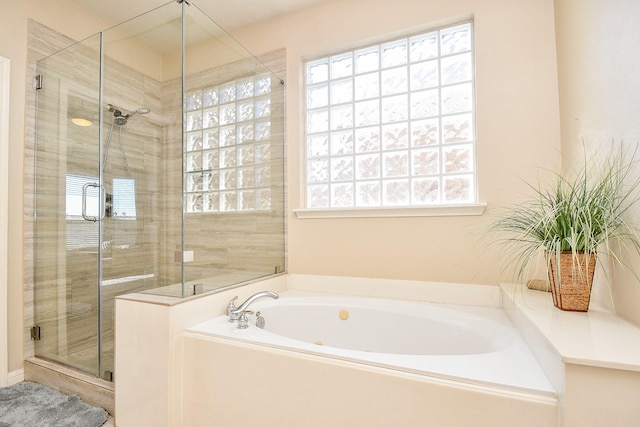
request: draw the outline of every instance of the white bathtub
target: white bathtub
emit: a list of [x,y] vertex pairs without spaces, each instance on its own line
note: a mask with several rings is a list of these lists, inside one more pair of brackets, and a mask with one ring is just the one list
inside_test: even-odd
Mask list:
[[399,371],[451,380],[464,384],[483,386],[506,390],[530,392],[542,396],[555,397],[556,393],[522,339],[501,309],[408,302],[384,299],[303,293],[295,291],[287,291],[277,300],[265,299],[256,301],[249,309],[258,311],[265,320],[265,328],[261,329],[255,326],[255,315],[250,316],[250,327],[241,331],[223,315],[187,329],[188,334],[219,337],[302,353],[324,356]]

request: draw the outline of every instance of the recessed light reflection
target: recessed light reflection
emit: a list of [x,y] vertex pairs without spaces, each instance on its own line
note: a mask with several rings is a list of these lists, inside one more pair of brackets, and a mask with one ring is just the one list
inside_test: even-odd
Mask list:
[[85,127],[92,126],[93,122],[89,120],[81,118],[75,118],[75,117],[70,120],[74,123],[74,124],[81,127]]

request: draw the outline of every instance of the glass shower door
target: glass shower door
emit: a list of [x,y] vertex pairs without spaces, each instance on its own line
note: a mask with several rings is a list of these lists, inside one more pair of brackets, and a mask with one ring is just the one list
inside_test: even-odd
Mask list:
[[41,80],[41,87],[38,91],[36,132],[35,271],[34,307],[35,325],[32,331],[37,356],[55,361],[99,376],[99,284],[101,246],[100,239],[100,218],[104,209],[104,195],[100,183],[100,34],[41,60],[36,67]]
[[37,93],[34,288],[36,355],[109,379],[114,372],[114,302],[117,295],[140,292],[179,297],[187,297],[284,271],[285,267],[284,138],[284,85],[273,69],[284,74],[285,52],[257,59],[193,4],[170,2],[39,61],[37,71],[44,81]]

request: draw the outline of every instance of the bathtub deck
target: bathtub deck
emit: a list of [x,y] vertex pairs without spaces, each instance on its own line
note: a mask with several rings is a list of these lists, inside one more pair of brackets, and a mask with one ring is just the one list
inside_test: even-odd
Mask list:
[[[557,394],[524,341],[517,333],[512,323],[501,309],[489,307],[445,306],[475,316],[480,316],[505,326],[514,337],[514,342],[503,350],[478,354],[432,355],[403,355],[347,350],[300,341],[277,335],[255,327],[253,321],[248,329],[238,330],[236,324],[228,322],[226,316],[221,316],[187,329],[192,336],[209,336],[216,337],[282,349],[303,354],[315,355],[397,371],[455,381],[461,384],[481,386],[511,391],[530,393],[555,399]],[[328,296],[294,291],[286,291],[279,300],[255,304],[255,310],[275,304],[281,304],[300,298],[318,298],[328,302]],[[359,303],[368,299],[340,297],[340,301],[346,305]],[[441,309],[444,305],[437,305],[436,309]]]

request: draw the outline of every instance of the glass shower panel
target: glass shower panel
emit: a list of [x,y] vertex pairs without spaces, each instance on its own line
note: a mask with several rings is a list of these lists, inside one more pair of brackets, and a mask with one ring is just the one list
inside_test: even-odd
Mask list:
[[104,194],[100,189],[99,140],[100,36],[96,35],[42,60],[37,63],[37,74],[42,77],[42,87],[38,92],[36,135],[35,270],[34,306],[36,323],[39,327],[39,340],[35,340],[35,351],[37,356],[65,364],[97,375],[99,368],[99,324],[98,283],[100,250],[99,230]]
[[183,297],[273,274],[284,270],[284,192],[283,131],[284,115],[283,100],[284,88],[279,77],[260,60],[248,52],[193,4],[185,7],[184,92],[182,107],[184,112],[182,153],[184,178],[183,199],[184,276]]
[[35,320],[41,339],[35,343],[36,355],[112,380],[114,371],[114,302],[117,295],[137,292],[186,297],[280,272],[285,270],[284,161],[284,87],[277,73],[283,74],[284,53],[254,57],[193,4],[171,2],[107,30],[40,61],[36,67],[44,82],[38,93],[36,133]]
[[168,52],[181,51],[180,6],[173,2],[103,32],[103,53],[102,152],[101,167],[107,203],[106,215],[102,222],[102,278],[100,283],[102,312],[101,332],[102,352],[102,371],[114,371],[114,299],[119,295],[179,284],[181,279],[179,265],[173,261],[174,246],[180,244],[179,234],[167,227],[167,218],[179,219],[175,226],[179,231],[181,177],[179,169],[164,168],[165,159],[175,155],[180,156],[180,150],[165,132],[172,123],[180,122],[180,113],[168,114],[162,106],[164,93],[174,91],[179,94],[182,88],[165,84],[163,65]]

